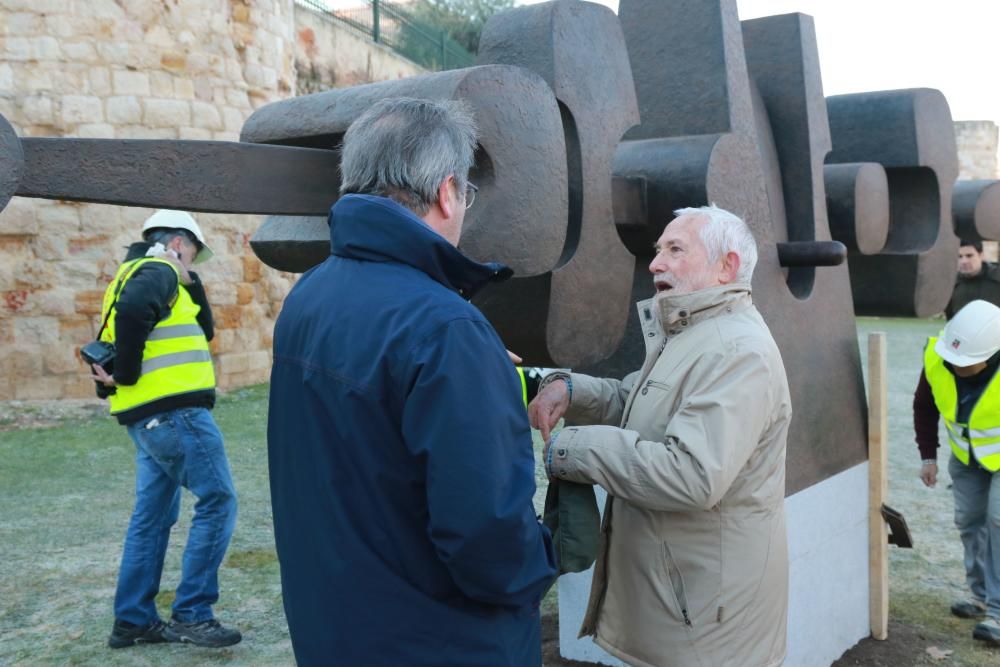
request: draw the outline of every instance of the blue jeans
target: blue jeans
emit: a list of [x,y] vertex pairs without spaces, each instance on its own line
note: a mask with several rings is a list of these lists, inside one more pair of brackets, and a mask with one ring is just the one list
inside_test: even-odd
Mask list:
[[952,478],[955,503],[955,522],[960,534],[964,549],[964,560],[967,582],[974,597],[986,603],[988,616],[1000,619],[1000,473],[990,473],[973,460],[967,466],[952,455],[949,462],[949,472]]
[[125,539],[114,604],[115,619],[145,626],[160,619],[155,606],[170,530],[178,518],[181,486],[190,490],[197,498],[182,564],[181,579],[172,608],[172,618],[184,622],[199,622],[213,618],[212,606],[218,599],[218,570],[235,526],[237,501],[221,434],[206,408],[180,408],[142,419],[126,428],[136,447],[136,501]]

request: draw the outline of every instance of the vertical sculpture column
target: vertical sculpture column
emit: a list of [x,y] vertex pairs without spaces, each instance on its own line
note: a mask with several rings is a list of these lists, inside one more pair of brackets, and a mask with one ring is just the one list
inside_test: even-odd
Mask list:
[[[864,399],[847,268],[780,267],[776,244],[830,240],[822,163],[831,143],[811,17],[795,14],[739,23],[734,1],[689,3],[682,0],[621,0],[620,12],[642,112],[642,124],[629,133],[615,155],[615,177],[620,181],[645,183],[645,206],[618,208],[645,211],[645,221],[625,220],[618,230],[638,259],[633,288],[634,301],[652,296],[651,278],[646,268],[653,244],[677,207],[715,203],[745,218],[758,241],[759,259],[754,279],[754,299],[769,324],[783,354],[793,396],[797,397],[788,453],[787,488],[789,495],[865,460]],[[632,321],[623,346],[610,358],[592,368],[598,373],[619,375],[639,367],[644,352],[637,320]],[[809,400],[815,394],[818,373],[826,400]]]
[[611,179],[612,155],[623,133],[638,121],[635,93],[621,28],[614,14],[608,9],[591,3],[564,0],[514,9],[490,18],[480,41],[479,62],[516,65],[536,72],[549,84],[559,102],[565,138],[568,173],[569,228],[558,268],[535,278],[515,278],[510,284],[485,294],[477,302],[498,329],[507,344],[531,363],[579,367],[607,357],[621,344],[630,310],[630,292],[635,260],[616,233],[612,212]]

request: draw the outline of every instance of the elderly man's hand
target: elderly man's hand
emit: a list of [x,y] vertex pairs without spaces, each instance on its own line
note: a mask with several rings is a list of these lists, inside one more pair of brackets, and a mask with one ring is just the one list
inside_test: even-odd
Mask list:
[[563,380],[556,380],[543,389],[528,406],[528,413],[531,426],[540,430],[544,442],[548,443],[552,429],[565,414],[569,406],[569,397],[567,383]]

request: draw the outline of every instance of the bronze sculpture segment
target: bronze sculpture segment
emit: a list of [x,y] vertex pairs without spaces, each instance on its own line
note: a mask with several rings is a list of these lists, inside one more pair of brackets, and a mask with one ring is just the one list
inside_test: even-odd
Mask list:
[[[824,392],[838,398],[830,401],[798,400],[789,443],[787,492],[795,492],[865,460],[864,394],[851,311],[851,294],[846,266],[838,266],[847,249],[831,238],[827,220],[822,161],[831,146],[811,18],[792,15],[750,22],[744,34],[734,2],[708,3],[679,0],[621,0],[620,11],[642,109],[657,109],[648,126],[646,115],[616,151],[615,178],[646,181],[647,227],[632,223],[618,229],[638,258],[633,300],[650,297],[652,290],[646,264],[651,256],[649,249],[676,207],[716,203],[745,217],[757,237],[760,257],[754,282],[755,298],[780,345],[794,396],[815,395],[816,371],[822,369]],[[644,353],[637,324],[631,322],[624,346],[611,358],[593,367],[598,373],[618,375],[638,367]],[[698,103],[674,102],[688,90]],[[708,108],[726,110],[726,115],[699,112]],[[691,127],[711,133],[688,136]],[[698,59],[690,57],[697,43],[700,49]]]
[[208,212],[245,213],[323,214],[336,194],[332,187],[340,163],[335,153],[316,149],[243,144],[234,142],[44,138],[21,139],[24,152],[24,172],[16,194],[20,196]]
[[889,205],[888,182],[884,169],[879,163],[859,163],[829,164],[824,166],[824,174],[829,222],[833,238],[844,243],[849,251],[867,255],[876,254],[882,250],[887,240],[889,225]]
[[960,239],[969,240],[1000,240],[1000,180],[959,180],[955,185],[952,208],[954,219],[955,232]]
[[953,124],[947,103],[940,92],[928,88],[833,96],[827,99],[834,148],[827,159],[828,164],[867,162],[879,163],[886,169],[890,206],[890,223],[885,247],[878,255],[853,255],[849,263],[855,310],[858,315],[929,316],[943,311],[951,293],[958,245],[951,221],[951,196],[958,170]]
[[23,172],[23,152],[20,141],[12,127],[6,119],[0,116],[0,212],[4,209],[11,197],[15,194]]
[[[605,358],[620,345],[631,310],[630,296],[635,260],[615,231],[612,200],[612,158],[622,135],[638,121],[638,110],[621,27],[611,10],[594,4],[561,0],[512,10],[493,16],[483,30],[477,62],[516,65],[538,73],[549,85],[560,105],[566,152],[562,157],[568,167],[569,227],[559,264],[552,272],[533,278],[516,279],[476,300],[506,341],[530,363],[578,367]],[[537,331],[525,331],[528,320]]]
[[[274,143],[335,148],[351,122],[376,101],[392,97],[463,100],[471,107],[480,130],[480,146],[470,179],[480,187],[475,206],[468,211],[459,248],[475,259],[506,262],[518,275],[540,275],[556,267],[567,231],[567,201],[565,148],[558,106],[550,88],[536,75],[524,69],[499,64],[438,73],[323,92],[273,103],[258,109],[247,121],[240,140],[258,143]],[[315,224],[305,224],[313,235],[311,242],[295,229],[295,219],[267,220],[253,242],[272,263],[283,253],[280,243],[291,232],[296,264],[312,258],[320,262],[329,252],[329,233]],[[339,175],[331,181],[332,205],[339,188]]]

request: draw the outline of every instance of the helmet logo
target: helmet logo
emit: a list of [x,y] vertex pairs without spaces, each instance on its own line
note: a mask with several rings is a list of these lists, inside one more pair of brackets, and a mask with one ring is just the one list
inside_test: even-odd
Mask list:
[[951,342],[951,347],[956,350],[959,349],[959,348],[961,344],[960,339],[956,338]]

